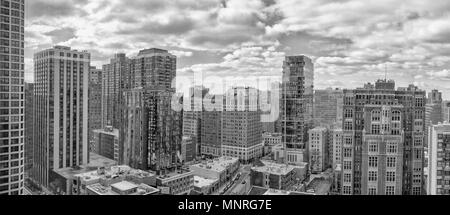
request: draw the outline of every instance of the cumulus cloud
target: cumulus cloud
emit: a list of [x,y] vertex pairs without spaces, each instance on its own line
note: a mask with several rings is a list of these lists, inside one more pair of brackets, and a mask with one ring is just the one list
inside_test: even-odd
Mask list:
[[[32,57],[32,53],[56,44],[68,45],[78,49],[85,49],[93,53],[94,64],[99,67],[104,63],[116,52],[123,52],[131,55],[141,49],[152,47],[166,48],[180,57],[179,73],[198,71],[221,76],[247,75],[272,76],[281,74],[282,62],[285,55],[305,54],[312,57],[316,65],[316,87],[325,88],[329,85],[351,88],[360,86],[364,83],[384,76],[386,67],[390,77],[397,79],[400,85],[406,85],[420,78],[430,82],[420,85],[426,87],[445,85],[439,81],[448,80],[448,70],[450,66],[450,1],[396,0],[365,1],[353,0],[338,1],[332,0],[190,0],[132,0],[34,0],[27,1],[26,38],[26,53],[27,63]],[[27,74],[31,74],[32,67],[27,66]],[[449,95],[449,90],[441,87]]]

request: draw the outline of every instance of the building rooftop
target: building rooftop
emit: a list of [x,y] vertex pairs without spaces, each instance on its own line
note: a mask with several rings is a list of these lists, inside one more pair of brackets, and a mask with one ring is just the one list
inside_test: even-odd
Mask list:
[[139,187],[135,184],[127,181],[122,181],[111,185],[111,187],[112,187],[118,190],[122,191],[126,191],[138,188]]
[[125,191],[129,191],[135,189],[135,191],[127,195],[147,195],[156,194],[160,192],[160,190],[156,188],[143,184],[139,184],[139,185],[128,181],[124,181],[112,185],[110,186],[105,186],[98,183],[87,186],[87,189],[99,195],[122,195],[119,193],[115,192],[112,188],[119,190],[120,192]]
[[313,193],[317,195],[328,195],[328,194],[330,191],[331,185],[331,181],[323,178],[314,178],[308,185],[306,189],[308,193]]
[[113,179],[119,177],[127,177],[143,178],[155,176],[152,173],[140,170],[134,169],[128,166],[122,165],[124,166],[115,166],[108,168],[110,169],[102,168],[98,169],[95,171],[86,172],[75,175],[75,177],[79,178],[83,181],[89,182],[98,181],[101,179],[106,179],[104,180]]
[[271,161],[269,161],[261,160],[261,163],[265,165],[264,166],[254,167],[252,167],[252,170],[255,171],[260,172],[264,172],[276,175],[283,175],[287,174],[295,169],[299,167],[306,167],[306,162],[304,165],[300,166],[296,166],[292,165],[282,164]]
[[104,129],[97,129],[92,131],[95,133],[99,133],[106,134],[118,137],[119,135],[119,130],[117,129],[112,128],[114,127],[108,126]]
[[89,156],[90,156],[90,160],[89,164],[80,166],[54,170],[54,172],[62,176],[62,177],[70,179],[75,177],[75,175],[86,173],[94,171],[97,171],[98,168],[108,168],[113,166],[117,164],[117,162],[115,161],[102,156],[91,152]]
[[156,177],[164,183],[166,181],[170,181],[175,180],[180,178],[193,176],[193,171],[185,169],[180,169],[182,170],[179,170],[162,175]]
[[316,195],[313,193],[302,192],[292,191],[276,190],[272,189],[255,186],[253,186],[250,190],[248,194],[249,195],[255,196],[264,195]]
[[194,176],[194,186],[197,187],[201,188],[203,187],[207,187],[212,185],[218,182],[218,179],[208,179],[198,176]]
[[205,169],[212,171],[219,172],[225,171],[227,168],[229,166],[237,162],[239,162],[239,159],[237,158],[229,157],[223,156],[225,157],[220,157],[215,159],[206,161],[198,164],[193,165],[190,167],[195,167]]

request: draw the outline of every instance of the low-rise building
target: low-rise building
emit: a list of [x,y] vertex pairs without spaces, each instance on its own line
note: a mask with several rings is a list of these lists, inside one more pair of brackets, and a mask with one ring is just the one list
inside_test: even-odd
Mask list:
[[199,176],[208,179],[218,180],[219,187],[223,186],[231,180],[237,174],[240,165],[239,158],[231,157],[221,157],[211,160],[205,161],[201,163],[190,166],[190,170],[192,170],[195,176]]
[[220,188],[218,179],[211,179],[205,178],[198,176],[194,176],[194,189],[195,191],[204,195],[209,195],[214,193],[218,191]]
[[274,146],[280,144],[282,144],[282,134],[280,133],[263,133],[263,140],[265,145]]
[[273,189],[288,190],[293,186],[300,183],[305,179],[308,167],[306,163],[300,166],[289,165],[287,164],[282,164],[271,161],[261,161],[262,166],[253,167],[251,170],[251,185]]
[[156,179],[157,188],[161,190],[161,194],[172,195],[186,195],[190,193],[194,188],[194,176],[193,171],[184,169],[171,173],[159,176]]
[[145,184],[137,184],[130,182],[126,181],[122,181],[117,183],[106,186],[99,183],[90,185],[86,188],[87,195],[155,195],[159,194],[160,191],[158,189]]

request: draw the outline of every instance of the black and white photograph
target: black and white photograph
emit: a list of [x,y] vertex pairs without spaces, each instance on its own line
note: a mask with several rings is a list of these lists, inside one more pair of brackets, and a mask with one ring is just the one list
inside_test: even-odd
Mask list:
[[171,203],[170,209],[178,214],[227,214],[234,210],[261,210],[260,215],[271,215],[282,206],[274,198],[296,199],[341,198],[345,196],[425,196],[450,195],[450,0],[382,0],[374,1],[352,0],[0,0],[0,195],[40,198],[58,197],[145,196],[158,208],[158,198]]

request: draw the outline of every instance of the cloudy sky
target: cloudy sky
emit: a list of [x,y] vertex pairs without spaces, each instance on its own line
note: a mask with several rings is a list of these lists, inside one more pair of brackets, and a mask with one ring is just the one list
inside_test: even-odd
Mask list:
[[168,49],[179,57],[178,69],[180,74],[188,74],[194,71],[221,77],[230,76],[280,76],[284,55],[306,54],[315,61],[315,88],[337,87],[354,88],[383,77],[387,68],[389,78],[396,80],[398,85],[405,86],[412,82],[425,90],[438,89],[443,91],[446,99],[450,99],[450,1],[446,0],[381,0],[373,1],[351,0],[173,0],[27,0],[26,38],[26,80],[33,81],[33,54],[54,44],[65,45],[81,50],[89,50],[92,54],[93,65],[100,67],[116,52],[123,52],[133,57],[141,49],[155,47]]

